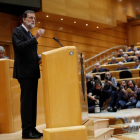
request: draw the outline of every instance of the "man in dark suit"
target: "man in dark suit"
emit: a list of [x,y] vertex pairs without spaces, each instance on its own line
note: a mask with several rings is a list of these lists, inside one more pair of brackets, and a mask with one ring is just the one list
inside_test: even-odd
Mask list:
[[40,77],[39,62],[39,58],[37,54],[37,43],[38,45],[37,39],[43,34],[45,30],[43,29],[38,29],[34,38],[30,32],[30,28],[31,30],[35,25],[36,16],[35,18],[35,12],[31,10],[26,10],[28,11],[25,11],[22,17],[22,25],[14,29],[12,37],[12,41],[14,49],[14,55],[15,53],[14,60],[14,65],[13,78],[17,78],[20,85],[21,91],[21,111],[22,131],[22,138],[29,139],[35,139],[39,138],[44,135],[43,134],[37,131],[35,127],[36,127],[36,123],[37,105],[37,94],[38,80]]
[[101,72],[105,72],[107,70],[103,68],[102,68],[100,64],[98,62],[97,64],[96,62],[95,67],[92,71],[92,73]]

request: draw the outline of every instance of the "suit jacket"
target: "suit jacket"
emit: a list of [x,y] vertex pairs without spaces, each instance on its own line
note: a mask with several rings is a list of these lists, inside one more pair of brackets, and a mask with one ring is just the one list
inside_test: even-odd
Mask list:
[[[105,72],[107,70],[101,67],[100,68],[99,72]],[[97,71],[98,70],[94,69],[93,68],[92,73],[96,73]]]
[[16,27],[13,32],[12,39],[13,46],[15,55],[14,58],[15,59],[14,64],[13,78],[19,79],[20,78],[40,78],[40,73],[38,61],[37,49],[37,45],[38,43],[35,37],[31,37],[27,31],[21,26],[17,27]]

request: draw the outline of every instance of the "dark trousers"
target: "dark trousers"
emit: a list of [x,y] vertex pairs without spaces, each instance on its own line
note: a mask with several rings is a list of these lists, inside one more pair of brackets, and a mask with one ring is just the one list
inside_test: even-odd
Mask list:
[[38,83],[38,79],[36,78],[25,78],[21,79],[18,79],[20,85],[21,91],[21,113],[22,129],[23,131],[27,131],[32,129],[36,127],[36,123],[37,107],[37,93]]

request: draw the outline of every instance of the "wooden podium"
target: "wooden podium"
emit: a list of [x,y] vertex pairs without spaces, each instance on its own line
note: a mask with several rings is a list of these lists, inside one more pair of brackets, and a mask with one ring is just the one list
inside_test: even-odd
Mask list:
[[[78,127],[78,134],[80,129],[83,134],[83,140],[86,140],[84,136],[87,134],[86,133],[86,128],[84,131],[85,133],[82,132],[84,127],[83,125],[87,120],[88,122],[88,110],[87,99],[86,86],[84,70],[84,58],[81,52],[80,52],[73,46],[68,46],[50,51],[43,53],[42,54],[42,74],[44,99],[46,123],[47,129],[44,130],[44,136],[48,135],[51,130],[55,133],[55,129],[58,133],[57,129],[61,130],[61,137],[62,135],[63,128],[72,129],[73,126],[75,131],[74,133],[77,132],[77,128],[74,127]],[[49,138],[48,138],[47,140],[53,140]],[[53,129],[48,129],[48,128],[52,128]],[[59,139],[63,139],[62,137]]]

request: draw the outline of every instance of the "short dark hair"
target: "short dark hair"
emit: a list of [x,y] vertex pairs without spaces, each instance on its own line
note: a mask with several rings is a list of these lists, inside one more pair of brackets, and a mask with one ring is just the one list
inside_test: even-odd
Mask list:
[[23,13],[21,22],[23,23],[23,18],[27,18],[27,14],[30,13],[35,13],[35,11],[31,10],[27,10]]
[[134,47],[133,43],[131,46],[132,47]]
[[95,81],[95,86],[99,85],[102,86],[102,82],[98,79],[96,80]]

